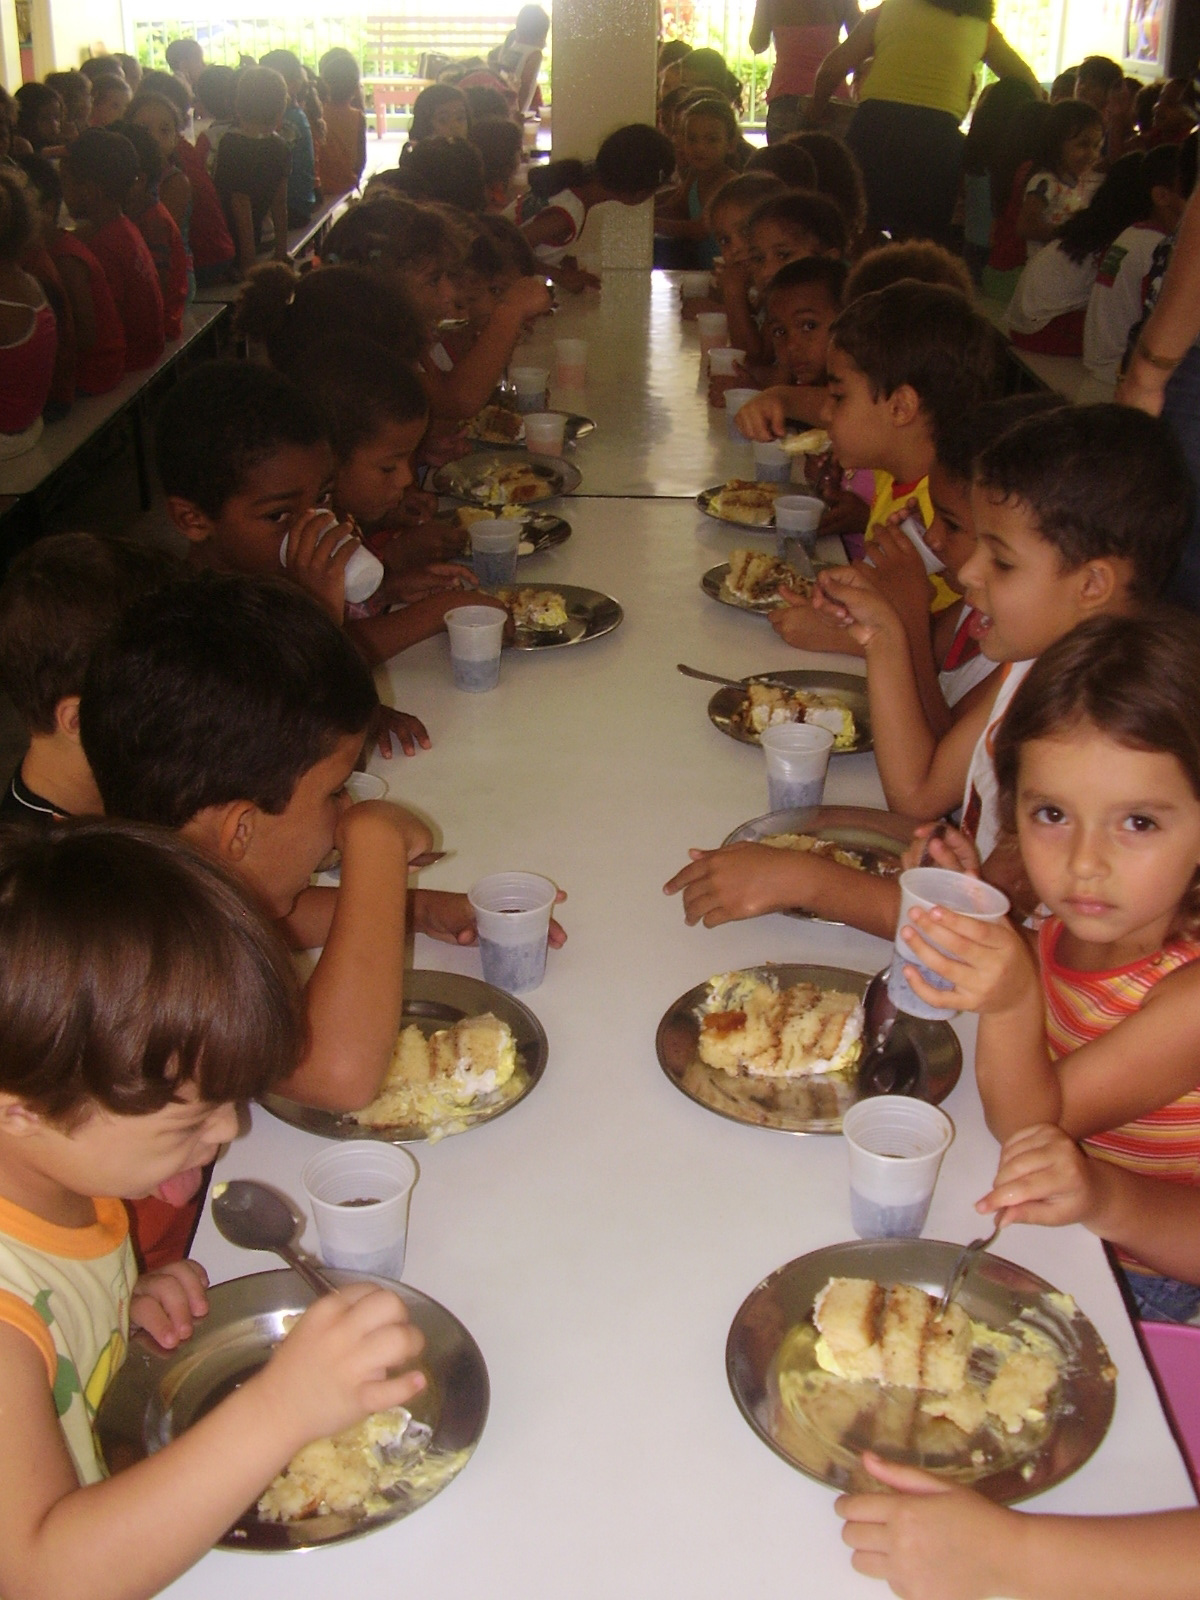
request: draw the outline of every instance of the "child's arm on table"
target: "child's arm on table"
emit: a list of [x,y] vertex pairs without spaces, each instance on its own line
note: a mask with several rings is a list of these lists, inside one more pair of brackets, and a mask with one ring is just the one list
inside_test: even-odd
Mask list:
[[[801,421],[813,426],[822,423],[828,393],[821,386],[775,385],[764,390],[737,413],[737,426],[746,438],[759,443],[775,442],[786,434],[788,421]],[[742,347],[739,340],[735,347]]]
[[[306,1104],[342,1111],[361,1109],[375,1096],[386,1072],[400,1030],[409,860],[431,848],[431,835],[414,815],[386,802],[370,801],[351,806],[342,814],[334,840],[341,852],[341,886],[336,893],[322,953],[304,991],[309,1043],[300,1064],[278,1091]],[[295,912],[287,925],[295,937]],[[318,933],[314,918],[308,933]]]
[[347,620],[344,629],[371,666],[377,666],[409,647],[443,630],[447,612],[464,603],[505,608],[493,595],[473,594],[465,600],[463,590],[440,590],[399,610],[389,611],[374,617]]
[[690,849],[691,862],[664,885],[665,894],[682,892],[686,923],[702,922],[707,927],[778,911],[804,909],[823,919],[844,922],[889,940],[893,938],[899,914],[900,896],[896,880],[882,879],[800,851],[788,851],[752,843],[740,843],[714,850]]
[[856,567],[898,616],[908,642],[911,664],[926,723],[935,738],[941,739],[955,720],[942,692],[934,652],[930,610],[931,586],[921,558],[910,540],[898,530],[900,521],[917,507],[911,501],[903,511],[896,512],[876,532],[869,545],[871,568]]
[[[473,947],[479,940],[474,912],[465,893],[417,889],[410,892],[410,915],[414,929],[437,941]],[[552,948],[561,948],[567,938],[566,930],[552,917],[549,928],[549,943]],[[567,898],[565,891],[558,889],[555,903],[560,903]]]
[[397,1294],[374,1286],[358,1285],[316,1301],[283,1341],[264,1368],[164,1449],[98,1483],[81,1488],[59,1426],[44,1360],[30,1337],[0,1323],[0,1365],[4,1373],[4,1404],[0,1411],[0,1491],[5,1509],[5,1537],[0,1546],[0,1589],[9,1600],[53,1600],[84,1592],[92,1600],[148,1600],[205,1554],[303,1444],[353,1425],[373,1412],[406,1403],[425,1385],[419,1372],[386,1377],[388,1369],[412,1363],[424,1343]]
[[852,632],[830,613],[817,610],[808,597],[782,587],[778,592],[780,605],[768,614],[771,626],[783,641],[798,649],[862,657],[865,653],[862,645]]
[[550,311],[553,301],[543,277],[521,277],[505,292],[471,350],[447,373],[423,364],[420,373],[433,417],[465,420],[474,416],[487,404],[522,333],[526,320]]

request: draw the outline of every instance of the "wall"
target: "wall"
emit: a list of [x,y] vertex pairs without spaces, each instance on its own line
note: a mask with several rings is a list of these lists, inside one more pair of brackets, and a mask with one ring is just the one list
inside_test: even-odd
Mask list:
[[120,0],[33,0],[32,15],[35,77],[41,79],[49,71],[75,68],[87,54],[125,48]]

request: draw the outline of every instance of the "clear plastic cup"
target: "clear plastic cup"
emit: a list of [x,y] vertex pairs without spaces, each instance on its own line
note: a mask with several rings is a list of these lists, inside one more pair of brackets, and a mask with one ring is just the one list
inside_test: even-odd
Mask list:
[[745,350],[727,346],[712,348],[709,352],[709,372],[711,377],[731,377],[736,375],[736,368],[745,361],[746,354]]
[[754,448],[755,476],[758,481],[783,482],[790,482],[792,459],[777,443],[755,443]]
[[372,773],[355,771],[350,774],[344,786],[354,803],[371,800],[380,800],[385,798],[388,792],[388,783],[381,777]]
[[699,337],[701,363],[706,363],[710,351],[717,348],[728,347],[728,320],[725,312],[710,312],[701,314],[696,318]]
[[[1007,915],[1011,905],[1008,898],[999,890],[977,878],[945,868],[921,867],[908,870],[900,875],[901,907],[888,981],[888,996],[899,1010],[916,1017],[935,1020],[947,1020],[958,1014],[953,1009],[931,1006],[917,996],[903,973],[905,963],[914,966],[934,989],[949,989],[952,984],[923,965],[899,934],[910,920],[913,907],[930,910],[937,906],[986,922],[997,922]],[[937,949],[936,941],[927,928],[921,931]]]
[[710,273],[706,271],[690,271],[681,273],[680,282],[681,299],[685,301],[704,298],[708,295],[712,286],[712,278]]
[[555,341],[555,351],[556,363],[555,382],[558,387],[579,390],[585,388],[587,368],[587,340],[572,338],[563,338]]
[[455,686],[464,691],[478,693],[494,689],[499,682],[500,662],[506,613],[498,608],[466,604],[449,610],[446,616]]
[[528,450],[534,453],[552,456],[563,455],[567,413],[550,411],[529,413],[525,415],[526,445]]
[[519,547],[522,525],[514,519],[481,519],[470,526],[469,533],[473,569],[482,588],[495,588],[514,583],[516,579]]
[[729,437],[737,442],[745,444],[749,443],[736,425],[737,414],[748,402],[762,391],[755,388],[730,388],[725,391],[724,400],[727,412],[727,429]]
[[300,1175],[318,1235],[321,1258],[330,1266],[400,1281],[403,1272],[411,1192],[420,1173],[416,1162],[406,1149],[378,1141],[364,1140],[341,1143],[319,1151],[306,1162]]
[[775,524],[778,533],[803,536],[810,545],[815,537],[826,508],[823,501],[816,497],[805,495],[778,496],[775,502]]
[[[385,570],[382,562],[366,546],[361,546],[350,557],[344,570],[345,599],[352,604],[362,604],[377,591],[383,579]],[[284,535],[280,548],[280,564],[286,568],[290,537],[290,533]],[[336,543],[335,552],[341,548],[352,535],[347,534]],[[338,519],[330,510],[328,527],[335,527]]]
[[544,976],[550,918],[558,891],[553,882],[539,875],[515,871],[490,875],[477,881],[468,892],[469,902],[475,912],[484,980],[513,994],[538,988]]
[[953,1123],[940,1109],[912,1097],[885,1095],[862,1100],[848,1109],[843,1118],[843,1132],[848,1153],[852,1226],[861,1238],[920,1237],[926,1219],[943,1157],[954,1136]]
[[927,574],[934,575],[945,570],[944,562],[932,551],[925,541],[924,536],[926,529],[917,516],[913,514],[905,518],[899,525],[900,529],[915,547],[921,557]]
[[822,805],[827,768],[835,737],[828,729],[808,723],[788,723],[766,728],[759,739],[766,762],[770,811],[813,807]]
[[517,410],[523,414],[544,411],[546,406],[549,376],[549,369],[544,367],[524,366],[514,366],[509,368],[509,375],[515,389]]

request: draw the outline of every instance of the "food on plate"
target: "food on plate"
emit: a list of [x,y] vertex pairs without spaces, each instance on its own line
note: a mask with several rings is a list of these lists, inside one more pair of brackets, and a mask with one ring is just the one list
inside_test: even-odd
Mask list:
[[802,982],[780,990],[776,980],[737,970],[712,979],[699,1009],[698,1057],[707,1066],[735,1077],[745,1076],[786,1080],[851,1072],[862,1051],[863,1007],[858,996]]
[[401,1031],[380,1093],[367,1107],[349,1114],[364,1127],[421,1126],[434,1138],[469,1127],[476,1113],[489,1111],[523,1091],[527,1080],[518,1066],[516,1044],[509,1025],[489,1012],[461,1020],[426,1037],[415,1023]]
[[805,596],[812,592],[812,582],[802,577],[792,566],[768,552],[742,547],[731,552],[728,572],[723,581],[722,590],[734,600],[750,605],[775,605],[780,603],[779,590],[785,587]]
[[494,403],[486,406],[466,424],[464,431],[467,437],[486,443],[501,444],[511,444],[523,441],[525,434],[524,418],[518,413]]
[[496,595],[508,609],[516,628],[542,632],[556,632],[566,627],[569,619],[563,595],[554,591],[523,588],[498,590]]
[[800,433],[786,435],[778,442],[787,455],[823,455],[832,449],[832,438],[825,429],[813,428]]
[[856,742],[856,729],[852,711],[834,694],[816,690],[792,689],[752,681],[747,687],[747,696],[740,714],[741,720],[747,731],[760,734],[768,727],[789,722],[803,721],[827,728],[834,736],[834,752],[851,750]]
[[[819,1335],[814,1351],[817,1368],[836,1379],[922,1391],[918,1409],[929,1418],[945,1418],[967,1436],[986,1426],[1013,1435],[1046,1419],[1048,1404],[1061,1372],[1049,1341],[1029,1327],[998,1331],[972,1321],[954,1301],[939,1318],[935,1298],[907,1283],[885,1286],[871,1280],[834,1277],[827,1282],[813,1301],[813,1322]],[[793,1399],[803,1399],[800,1391],[793,1389]]]
[[267,1522],[291,1522],[332,1513],[374,1515],[388,1505],[387,1492],[402,1484],[427,1447],[432,1434],[427,1426],[414,1421],[406,1409],[399,1407],[372,1415],[350,1429],[304,1446],[267,1488],[256,1505],[259,1516]]
[[768,526],[773,523],[775,498],[789,490],[786,484],[734,479],[724,484],[711,498],[709,507],[713,514],[726,520],[751,525]]
[[558,486],[544,474],[525,462],[517,461],[507,465],[497,465],[469,484],[467,491],[473,501],[489,507],[500,507],[526,504],[551,497],[558,492]]
[[805,852],[855,870],[886,878],[897,876],[903,870],[899,854],[891,855],[843,844],[831,838],[821,838],[805,833],[781,833],[760,838],[755,842],[774,848]]
[[470,506],[457,507],[456,516],[461,526],[467,529],[476,521],[502,519],[526,522],[528,514],[522,505],[508,505],[501,508],[489,508]]

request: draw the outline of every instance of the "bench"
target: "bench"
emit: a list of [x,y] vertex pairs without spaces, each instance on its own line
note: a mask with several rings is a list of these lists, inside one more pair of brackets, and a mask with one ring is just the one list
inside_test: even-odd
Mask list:
[[4,520],[4,536],[0,543],[0,569],[21,546],[42,532],[44,503],[50,491],[83,450],[114,428],[130,424],[140,501],[144,510],[152,503],[145,440],[145,402],[153,385],[176,368],[183,357],[193,354],[215,355],[219,349],[218,329],[228,310],[224,304],[194,305],[185,312],[181,338],[168,342],[157,364],[126,375],[118,386],[103,395],[79,397],[64,418],[46,425],[35,448],[0,463],[0,515]]
[[1017,348],[1008,340],[1005,315],[1006,306],[981,295],[976,301],[976,307],[1006,338],[1006,348],[1010,366],[1011,388],[1017,391],[1039,389],[1057,393],[1070,404],[1088,404],[1112,401],[1116,385],[1098,378],[1086,367],[1081,358],[1045,354]]
[[425,70],[438,64],[425,59],[433,55],[450,59],[484,56],[503,41],[505,26],[495,16],[369,16],[364,19],[361,86],[371,93],[377,139],[385,137],[388,111],[411,108],[421,90],[436,78],[436,71]]

